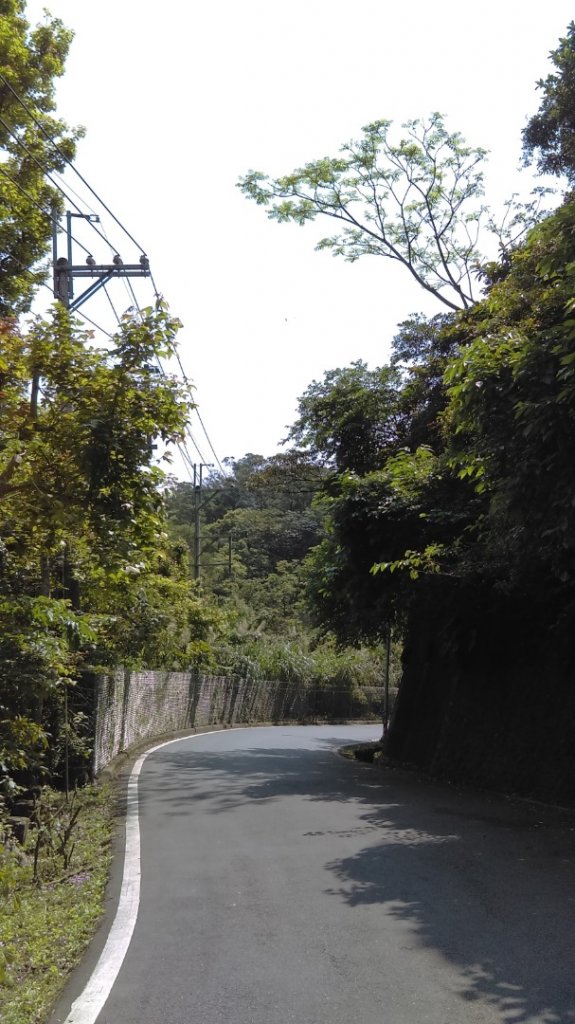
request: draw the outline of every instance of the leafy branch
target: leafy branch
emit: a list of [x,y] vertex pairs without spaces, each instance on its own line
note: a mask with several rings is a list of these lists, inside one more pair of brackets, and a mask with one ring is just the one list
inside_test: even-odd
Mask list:
[[324,157],[275,180],[258,171],[250,171],[237,183],[242,193],[259,205],[270,206],[269,217],[281,223],[291,221],[302,225],[322,214],[344,224],[341,232],[321,238],[316,249],[328,249],[352,263],[362,255],[379,255],[396,261],[406,268],[418,284],[451,310],[467,308],[475,302],[473,283],[482,261],[478,243],[481,226],[489,227],[487,209],[481,201],[484,192],[482,163],[487,151],[467,145],[460,134],[447,132],[442,115],[435,113],[427,120],[412,120],[402,125],[407,134],[394,143],[391,136],[392,121],[378,120],[364,127],[362,139],[343,145],[337,158]]

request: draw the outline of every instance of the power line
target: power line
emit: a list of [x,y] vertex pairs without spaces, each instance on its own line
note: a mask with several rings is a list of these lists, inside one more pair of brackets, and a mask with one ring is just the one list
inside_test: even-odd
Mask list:
[[102,287],[107,298],[115,318],[119,326],[121,321],[119,316],[116,310],[112,300],[107,289],[107,285],[106,287],[105,283]]
[[[93,327],[107,337],[112,340],[115,336],[112,334],[84,313],[77,310],[73,314],[79,316],[87,322]],[[40,282],[41,286],[48,290],[53,298],[52,290],[49,285],[44,282]]]
[[[81,317],[99,331],[110,339],[113,339],[114,336],[85,314],[76,309],[75,314]],[[53,298],[52,288],[45,282],[39,282],[41,287],[47,288]],[[26,269],[22,261],[16,260],[20,265]]]
[[[113,339],[113,335],[85,314],[80,312],[78,309],[75,313],[91,324],[95,328],[110,339]],[[11,259],[26,271],[30,270],[29,266],[23,262],[23,261],[12,255]],[[52,299],[54,299],[53,290],[45,281],[38,281],[39,286],[48,290]]]
[[[54,223],[56,222],[52,214],[47,211],[16,182],[1,166],[0,172],[35,206]],[[211,451],[221,472],[225,476],[225,471],[218,457],[197,406],[195,403],[192,410],[196,413]],[[188,425],[186,432],[201,461],[207,464],[206,459]],[[172,346],[172,352],[176,359],[185,384],[189,387],[190,383],[185,371],[176,346]],[[125,284],[135,308],[139,312],[140,308],[131,282],[128,278],[123,278]],[[101,327],[86,314],[75,311],[85,320],[108,337],[113,338],[112,334]],[[103,287],[117,324],[120,325],[120,318],[105,285]],[[182,445],[178,445],[182,457],[192,465],[189,453],[185,452]],[[70,234],[72,240],[90,256],[90,251],[77,239]],[[52,291],[46,283],[41,281],[42,285]],[[153,281],[154,293],[159,294]],[[40,164],[36,161],[41,170],[46,173]],[[115,248],[108,242],[111,249],[115,252]],[[25,270],[24,264],[17,260]],[[165,374],[160,363],[161,372]],[[69,198],[64,191],[64,197]],[[0,122],[4,123],[1,117]],[[104,237],[100,232],[97,233]]]
[[33,121],[58,154],[80,179],[90,192],[108,213],[141,253],[145,256],[145,251],[93,188],[89,184],[73,163],[66,155],[58,144],[47,131],[31,109],[7,80],[4,75],[0,72],[0,79],[6,86]]
[[203,430],[205,436],[211,451],[216,461],[219,468],[223,475],[227,475],[217,455],[209,435],[207,431],[197,406],[195,406],[195,411]]
[[[195,482],[193,474],[194,468],[194,464],[187,448],[185,441],[177,443],[177,446],[191,481]],[[201,461],[203,461],[201,453],[197,449]]]
[[[0,71],[0,79],[12,94],[63,161],[70,167],[97,201],[108,213],[119,227],[144,256],[146,252],[143,248],[79,171],[39,120],[31,109]],[[16,132],[0,116],[0,122],[5,129],[34,162],[78,213],[82,215],[83,211],[62,186],[44,167]],[[211,451],[221,472],[225,475],[225,471],[217,455],[198,408],[193,406]],[[93,221],[87,220],[91,227],[113,252],[117,254],[117,249],[112,245],[104,234],[94,225]],[[184,382],[190,386],[177,349],[173,347],[174,351]],[[202,461],[206,460],[189,430],[190,438]],[[112,301],[105,287],[106,294],[118,323],[120,322]],[[160,297],[154,278],[151,278],[156,298]],[[137,309],[138,304],[131,284],[128,284]],[[88,249],[81,243],[74,239],[85,252],[90,254]],[[90,318],[82,314],[84,318],[90,322]],[[80,202],[85,202],[75,193]],[[45,213],[40,204],[35,204]],[[54,222],[53,214],[49,217]],[[18,187],[18,183],[12,182]]]
[[[206,460],[188,425],[186,426],[186,436],[188,437],[202,462],[206,464]],[[183,459],[190,467],[194,467],[191,457],[187,451],[185,441],[178,444],[178,448]],[[136,310],[141,318],[141,312],[133,286],[130,280],[126,278],[126,286],[130,293]],[[164,378],[167,376],[159,355],[156,359],[160,372]],[[184,373],[182,372],[184,382],[188,388],[189,383]],[[172,351],[178,352],[172,345]]]
[[155,298],[159,300],[161,296],[156,285],[152,272],[150,270],[150,277],[151,281],[154,291]]
[[[206,458],[194,437],[188,424],[186,428],[186,433],[194,448],[203,463],[207,465]],[[177,348],[173,346],[172,350],[177,360],[184,384],[189,388],[190,384],[185,373]],[[139,310],[139,306],[133,286],[131,281],[126,280],[126,287],[130,292],[135,307]],[[204,426],[204,433],[205,433],[216,461],[223,474],[223,468],[217,456],[211,441]],[[162,373],[166,376],[161,359],[157,359]],[[196,413],[202,423],[202,420],[198,412],[194,402],[192,412]]]
[[[64,189],[51,175],[32,152],[25,142],[19,138],[15,131],[13,131],[0,115],[0,123],[10,135],[14,138],[16,142],[40,169],[43,175],[45,175],[76,211],[83,216],[83,212],[81,208],[67,193]],[[93,221],[87,220],[91,227],[106,244],[115,255],[117,250],[109,241],[105,236],[95,225]]]
[[112,340],[114,339],[114,335],[103,328],[83,312],[79,310],[75,310],[73,314],[79,316],[83,319],[89,323],[107,337]]
[[[197,442],[188,426],[186,429],[186,437],[190,440],[198,455],[200,459],[205,465],[209,465],[207,464],[205,456],[199,447]],[[184,441],[184,448],[186,445]]]
[[[33,197],[0,165],[0,173],[16,187],[26,199],[48,218],[52,224],[57,224],[58,220],[54,216],[52,212],[47,210]],[[72,236],[74,242],[90,256],[90,250],[78,240]]]
[[[194,463],[185,443],[177,442],[176,445],[180,453],[184,466],[191,481],[193,481]],[[73,312],[112,341],[115,336],[108,331],[82,311],[78,309]],[[117,324],[121,326],[121,320],[109,294],[104,285],[104,290]],[[198,454],[201,461],[205,464],[205,457],[191,433],[187,428],[186,432]],[[136,311],[141,315],[136,297],[130,282],[129,287]],[[53,291],[45,281],[39,281],[40,286],[48,290],[53,299]],[[14,261],[25,270],[29,269],[24,262],[16,257],[13,257]],[[162,376],[167,376],[158,356],[157,359],[158,365]]]
[[[185,442],[175,442],[191,482],[193,479],[193,472],[194,464],[186,446]],[[133,287],[129,279],[125,279],[127,288],[131,295],[135,311],[143,323],[143,318],[141,312]],[[115,316],[118,326],[121,326],[121,320],[107,292],[106,288],[104,288],[109,301]],[[165,378],[167,377],[159,356],[156,356],[156,361],[161,375]],[[190,433],[190,439],[203,462],[203,456],[192,435]]]
[[141,312],[140,308],[131,280],[127,278],[124,279],[126,287],[130,294],[135,308],[141,316]]
[[[223,467],[218,457],[197,406],[195,404],[194,410],[198,418],[211,451],[222,474],[226,475]],[[173,351],[182,375],[183,379],[187,386],[191,386],[190,385],[177,348],[174,347]]]
[[[98,216],[95,210],[86,202],[85,198],[78,193],[70,184],[69,182],[65,180],[61,174],[55,171],[51,171],[52,175],[60,180],[60,181],[77,200],[85,206],[89,213],[93,214],[94,216]],[[102,230],[106,238],[108,238],[104,227],[102,224]]]
[[[183,462],[191,481],[193,480],[193,463],[190,455],[186,447],[185,443],[175,442]],[[125,279],[133,301],[135,310],[142,321],[141,311],[140,311],[136,296],[130,281]],[[105,286],[104,290],[116,319],[118,326],[121,326],[121,320],[114,306]],[[162,376],[166,377],[160,358],[156,356],[156,361]],[[197,447],[192,437],[191,439],[198,452],[198,455],[202,458],[201,452]],[[90,320],[83,314],[79,315],[83,315],[85,319]]]

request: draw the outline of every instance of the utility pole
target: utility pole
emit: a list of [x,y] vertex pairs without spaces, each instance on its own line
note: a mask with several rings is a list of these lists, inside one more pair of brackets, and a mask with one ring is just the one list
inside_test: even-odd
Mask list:
[[[215,496],[215,492],[210,493],[206,499],[202,501],[203,473],[203,468],[212,468],[213,464],[193,463],[194,515],[194,542],[193,569],[194,579],[200,580],[203,566],[202,557],[201,534],[201,510]],[[233,536],[231,531],[228,536],[228,551],[226,561],[211,561],[205,564],[209,567],[226,565],[230,579],[232,574]]]
[[[58,229],[56,216],[53,220],[53,287],[54,297],[68,309],[72,311],[76,310],[114,277],[150,277],[149,261],[146,255],[142,254],[137,264],[124,264],[119,254],[115,253],[111,264],[97,264],[92,256],[88,255],[85,264],[74,264],[73,259],[71,226],[73,217],[78,217],[93,223],[99,221],[99,215],[75,213],[68,211],[66,215],[66,256],[58,257],[57,233]],[[77,279],[90,278],[91,282],[80,295],[74,297],[74,280]]]
[[[149,261],[146,255],[142,254],[137,264],[124,264],[119,254],[115,252],[111,264],[98,264],[92,255],[88,254],[85,264],[75,264],[73,258],[72,218],[76,217],[92,223],[100,223],[100,218],[96,213],[89,214],[66,212],[66,256],[58,257],[58,242],[59,218],[57,209],[53,207],[52,218],[53,295],[68,310],[75,311],[109,281],[115,277],[150,277]],[[36,419],[39,387],[39,372],[35,369],[32,380],[30,398],[32,418]],[[72,608],[78,601],[78,583],[69,564],[68,569],[69,578],[68,591],[72,601]],[[43,554],[41,561],[42,565],[43,589],[49,594],[50,570],[48,558]],[[91,282],[80,295],[74,297],[74,280],[76,279],[90,278]],[[68,754],[66,745],[66,793],[68,797]],[[67,716],[67,691],[65,687],[65,716]],[[66,718],[65,733],[67,746],[68,740],[68,727]]]
[[201,576],[201,510],[203,506],[202,499],[203,473],[203,468],[210,468],[211,464],[193,463],[194,510],[194,578],[199,580]]

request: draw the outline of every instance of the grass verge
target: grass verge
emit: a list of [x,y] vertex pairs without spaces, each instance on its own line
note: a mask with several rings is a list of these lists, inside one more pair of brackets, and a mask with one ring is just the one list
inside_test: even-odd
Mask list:
[[70,972],[78,963],[100,920],[111,854],[112,802],[109,787],[87,788],[74,794],[67,804],[62,794],[45,790],[37,807],[37,818],[24,850],[0,846],[0,1021],[4,1024],[42,1024],[46,1019]]

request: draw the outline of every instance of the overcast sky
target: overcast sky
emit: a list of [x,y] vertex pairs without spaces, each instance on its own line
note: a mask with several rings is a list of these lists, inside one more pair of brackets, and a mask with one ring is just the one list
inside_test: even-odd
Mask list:
[[[77,167],[148,253],[157,285],[185,326],[180,336],[182,363],[195,385],[200,412],[219,458],[253,452],[272,455],[296,416],[297,397],[328,369],[362,358],[372,366],[385,362],[396,325],[414,311],[441,311],[391,261],[369,256],[352,265],[315,249],[316,228],[277,225],[235,188],[238,177],[252,167],[277,176],[319,156],[334,155],[342,143],[359,136],[362,125],[381,117],[400,122],[438,110],[471,144],[489,149],[488,199],[497,204],[514,191],[529,192],[530,182],[519,170],[522,126],[540,103],[534,82],[551,71],[548,56],[574,15],[568,0],[488,0],[472,5],[453,0],[410,0],[410,4],[370,0],[354,5],[336,0],[293,0],[289,5],[260,0],[183,3],[179,0],[99,0],[98,4],[66,0],[29,0],[28,19],[36,21],[45,5],[76,33],[65,75],[57,90],[60,116],[87,129],[77,153]],[[102,224],[126,262],[136,261],[139,253],[104,214]],[[82,309],[111,330],[110,307],[96,298]],[[207,462],[214,461],[196,417],[191,429]],[[110,293],[120,311],[129,304],[126,290],[116,281]],[[133,288],[142,304],[151,301],[150,287],[136,280]],[[109,262],[110,252],[96,239],[92,244],[97,261]],[[75,179],[67,179],[80,194],[87,195]]]

